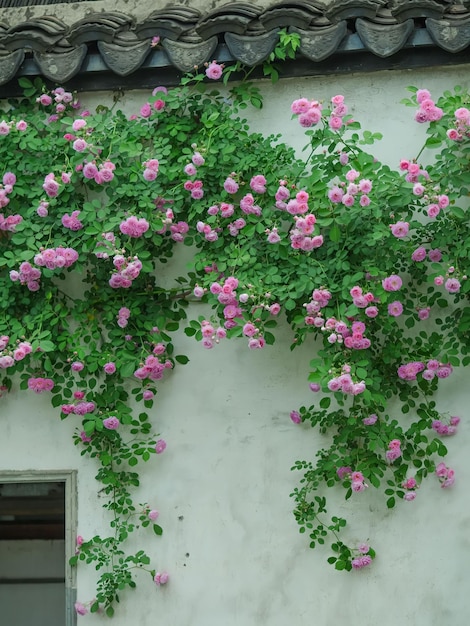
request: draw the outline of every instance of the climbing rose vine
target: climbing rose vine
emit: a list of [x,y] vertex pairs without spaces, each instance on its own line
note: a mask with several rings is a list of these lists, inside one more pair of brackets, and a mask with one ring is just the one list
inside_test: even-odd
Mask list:
[[[303,474],[293,494],[295,518],[312,547],[327,543],[332,549],[328,561],[341,571],[369,567],[376,553],[368,543],[348,544],[347,519],[327,513],[326,486],[338,490],[361,506],[361,495],[368,487],[383,490],[387,507],[410,506],[427,475],[444,489],[453,486],[455,471],[438,459],[448,453],[442,439],[458,432],[459,416],[451,416],[432,398],[457,366],[468,365],[470,319],[468,267],[470,241],[467,205],[470,116],[468,95],[458,88],[435,103],[428,91],[414,89],[406,104],[415,107],[417,123],[428,124],[425,166],[416,155],[405,155],[394,171],[379,162],[365,149],[381,138],[353,121],[343,95],[333,95],[321,101],[316,93],[293,101],[290,133],[304,134],[308,150],[302,159],[276,137],[264,137],[254,132],[238,114],[250,102],[259,107],[261,95],[249,84],[221,92],[205,88],[203,80],[218,80],[226,70],[214,60],[203,73],[185,78],[181,86],[169,91],[159,86],[132,116],[101,106],[92,112],[61,87],[49,92],[23,78],[24,98],[6,102],[0,120],[2,166],[0,192],[0,273],[1,277],[0,358],[3,394],[16,384],[32,393],[48,394],[61,419],[76,419],[75,445],[98,465],[97,479],[105,495],[111,523],[109,536],[78,537],[73,564],[89,563],[99,571],[95,599],[76,603],[77,614],[103,610],[110,617],[123,589],[136,586],[136,570],[146,570],[157,588],[169,581],[169,573],[154,569],[145,551],[127,554],[126,538],[139,528],[162,535],[155,503],[135,503],[132,490],[140,484],[136,466],[143,462],[156,463],[168,444],[157,432],[151,411],[160,382],[187,356],[175,354],[174,333],[180,329],[200,343],[201,349],[217,349],[218,342],[239,336],[249,350],[270,349],[280,317],[292,327],[292,348],[308,341],[315,356],[305,378],[316,398],[311,407],[292,408],[293,424],[309,423],[331,438],[312,460],[298,460],[293,468]],[[169,289],[160,286],[161,267],[185,245],[192,251],[192,269]],[[197,316],[200,302],[211,306],[211,314]]]

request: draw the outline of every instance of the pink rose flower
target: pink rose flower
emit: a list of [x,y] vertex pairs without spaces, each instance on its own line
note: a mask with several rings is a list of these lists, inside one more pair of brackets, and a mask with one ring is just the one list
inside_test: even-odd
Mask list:
[[118,418],[114,416],[111,416],[103,420],[103,424],[106,429],[111,430],[116,430],[119,428],[120,424]]
[[394,301],[388,305],[388,312],[390,316],[396,317],[400,316],[403,312],[403,305],[398,301]]
[[157,441],[155,446],[155,450],[157,454],[160,454],[166,449],[167,445],[165,441],[166,440],[161,439]]
[[169,574],[166,572],[157,572],[154,577],[154,581],[157,586],[163,585],[167,583],[169,579]]
[[297,424],[301,423],[302,420],[301,419],[300,413],[297,411],[291,411],[290,415],[290,419],[291,419],[293,423]]
[[218,80],[222,76],[223,66],[224,65],[220,65],[214,61],[208,65],[208,66],[205,72],[206,75],[209,79],[214,80]]
[[78,602],[77,601],[74,605],[75,610],[77,614],[82,616],[87,614],[88,613],[88,609],[82,603]]
[[398,238],[403,238],[408,234],[409,228],[409,223],[400,221],[396,223],[389,226],[393,235]]

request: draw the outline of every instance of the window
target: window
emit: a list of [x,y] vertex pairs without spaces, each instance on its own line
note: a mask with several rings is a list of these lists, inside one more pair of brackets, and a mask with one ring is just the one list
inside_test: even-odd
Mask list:
[[0,604],[2,611],[2,623],[14,626],[72,626],[76,623],[74,610],[75,594],[75,572],[68,564],[68,559],[74,554],[76,537],[76,472],[0,472]]

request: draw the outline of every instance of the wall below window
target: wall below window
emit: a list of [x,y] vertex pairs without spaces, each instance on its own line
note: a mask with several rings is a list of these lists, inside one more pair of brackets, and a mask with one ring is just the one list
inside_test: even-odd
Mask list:
[[[249,352],[245,341],[222,342],[210,352],[181,333],[175,340],[175,353],[189,355],[190,363],[171,372],[161,386],[152,415],[155,430],[168,442],[166,451],[141,468],[142,484],[136,500],[159,510],[163,536],[158,538],[150,532],[132,540],[132,549],[146,548],[158,570],[170,572],[169,585],[157,589],[147,573],[141,572],[136,592],[124,592],[112,626],[164,624],[168,626],[342,626],[348,624],[366,626],[467,626],[470,607],[468,580],[470,507],[468,498],[470,427],[466,370],[439,382],[438,407],[462,418],[458,434],[446,442],[449,449],[448,463],[456,470],[456,485],[444,491],[432,477],[421,487],[415,502],[401,502],[390,512],[372,488],[346,502],[332,489],[330,515],[343,514],[351,521],[344,534],[348,543],[370,542],[379,555],[370,568],[349,574],[337,572],[326,563],[327,551],[308,549],[308,541],[298,533],[289,496],[300,477],[290,469],[297,459],[311,459],[327,440],[306,426],[294,426],[288,417],[291,410],[315,400],[307,385],[310,359],[315,356],[316,345],[308,343],[291,353],[291,333],[284,327],[275,346]],[[338,93],[344,94],[355,118],[367,129],[385,134],[375,154],[395,168],[400,158],[411,158],[419,152],[427,130],[413,121],[414,111],[399,104],[409,84],[429,89],[434,97],[458,83],[469,87],[468,66],[441,71],[389,72],[285,81],[274,86],[262,83],[266,107],[249,115],[253,127],[263,132],[280,133],[301,151],[303,132],[288,110],[292,100],[301,96],[326,100]],[[109,531],[95,479],[96,467],[73,447],[72,434],[81,421],[73,415],[61,423],[58,409],[52,409],[46,397],[16,390],[2,399],[2,438],[0,444],[0,469],[78,469],[78,531],[85,539]],[[95,568],[79,566],[77,599],[85,603],[95,597]],[[122,103],[128,113],[137,113],[147,94],[136,92],[126,95]],[[176,260],[161,279],[168,283],[182,272]],[[40,625],[33,608],[47,603],[43,597],[33,602],[27,599],[32,612],[29,624]],[[98,103],[100,94],[83,95],[83,103]],[[102,623],[100,616],[82,618],[91,626]],[[2,625],[24,626],[3,618]],[[188,314],[201,315],[201,307],[194,307]],[[44,565],[50,560],[47,552],[41,558]],[[406,424],[406,416],[395,415]]]
[[63,540],[44,541],[40,540],[17,540],[13,541],[0,541],[0,603],[3,625],[8,626],[64,626],[64,621],[66,596],[64,579],[65,559],[65,545]]

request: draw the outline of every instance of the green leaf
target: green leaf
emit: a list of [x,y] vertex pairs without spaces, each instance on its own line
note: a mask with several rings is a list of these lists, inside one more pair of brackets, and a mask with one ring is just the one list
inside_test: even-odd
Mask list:
[[153,529],[155,534],[159,536],[160,536],[163,534],[163,530],[159,525],[155,524],[153,524]]
[[54,351],[56,347],[54,343],[51,341],[47,340],[44,340],[40,341],[40,348],[42,352],[50,352]]
[[183,365],[188,363],[190,359],[185,355],[178,355],[174,357],[176,358],[175,359],[178,363],[183,364]]
[[339,227],[337,223],[335,222],[331,228],[329,232],[329,237],[331,241],[336,243],[340,241],[341,237],[341,232]]
[[125,362],[119,366],[119,372],[122,377],[125,378],[132,376],[132,375],[136,369],[136,366],[134,362]]
[[328,396],[326,396],[321,399],[319,404],[321,408],[326,409],[328,409],[331,403],[331,398]]
[[449,206],[449,211],[456,217],[462,220],[466,217],[466,212],[462,209],[460,207],[454,206]]

